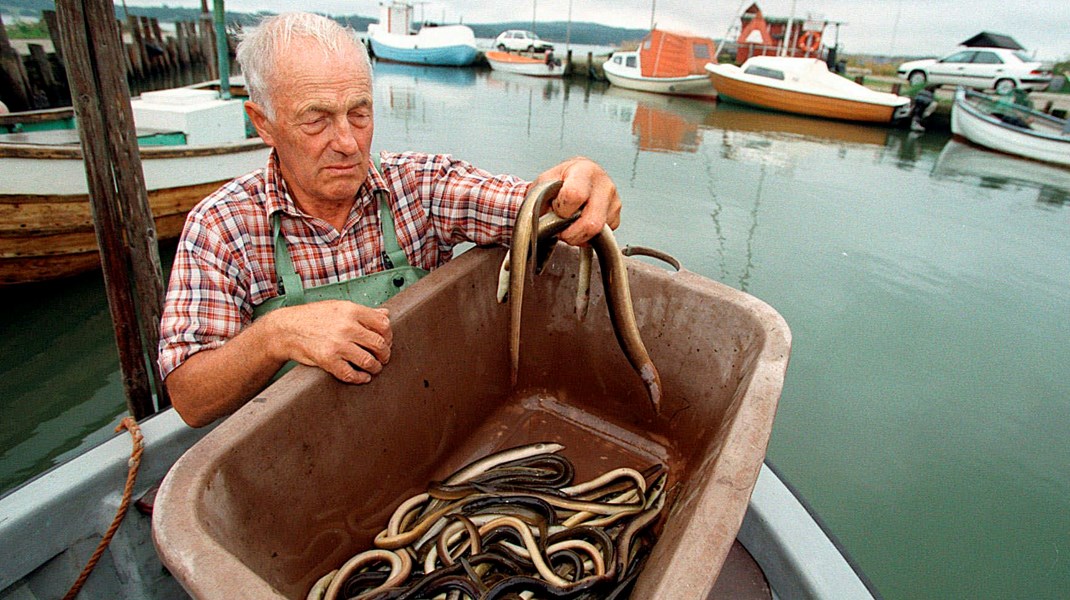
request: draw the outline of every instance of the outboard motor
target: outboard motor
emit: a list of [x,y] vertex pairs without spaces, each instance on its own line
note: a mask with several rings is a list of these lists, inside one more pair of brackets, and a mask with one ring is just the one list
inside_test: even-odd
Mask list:
[[937,104],[933,90],[927,87],[918,92],[914,98],[911,116],[910,128],[914,131],[924,131],[924,127],[921,122],[928,117],[935,111]]

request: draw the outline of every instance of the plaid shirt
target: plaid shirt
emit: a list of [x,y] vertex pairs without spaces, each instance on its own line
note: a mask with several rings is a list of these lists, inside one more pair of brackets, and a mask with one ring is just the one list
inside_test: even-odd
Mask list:
[[385,255],[374,189],[389,189],[399,242],[411,265],[430,270],[451,260],[454,244],[469,241],[481,245],[508,244],[517,210],[530,184],[512,176],[496,176],[450,156],[413,153],[381,153],[381,175],[371,168],[342,231],[299,210],[290,196],[273,151],[266,167],[230,181],[193,208],[187,218],[173,265],[161,323],[159,365],[164,378],[195,352],[220,346],[252,322],[253,307],[278,295],[270,215],[282,211],[282,232],[305,289],[338,282],[383,270]]

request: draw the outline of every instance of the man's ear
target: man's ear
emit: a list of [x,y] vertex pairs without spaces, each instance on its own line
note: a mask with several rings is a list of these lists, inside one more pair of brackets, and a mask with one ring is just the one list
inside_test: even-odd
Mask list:
[[262,140],[269,146],[274,147],[273,131],[272,122],[268,119],[263,107],[251,101],[244,101],[244,107],[246,112]]

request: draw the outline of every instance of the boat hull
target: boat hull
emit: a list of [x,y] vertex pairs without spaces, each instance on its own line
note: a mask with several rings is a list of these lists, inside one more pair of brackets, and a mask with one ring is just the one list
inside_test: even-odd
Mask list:
[[484,55],[493,70],[508,73],[538,77],[562,77],[568,68],[568,62],[559,65],[546,63],[545,59],[534,58],[506,52],[492,51],[485,51]]
[[[299,366],[228,419],[178,461],[159,489],[153,527],[154,542],[166,567],[194,597],[303,597],[315,580],[369,544],[401,498],[407,498],[471,460],[500,449],[548,439],[562,443],[580,482],[609,467],[665,464],[670,470],[671,509],[631,597],[679,600],[708,597],[739,528],[762,463],[790,352],[790,334],[780,315],[758,299],[686,271],[674,272],[626,258],[638,326],[661,373],[664,390],[660,416],[652,413],[644,386],[617,346],[597,275],[591,291],[591,309],[583,323],[574,317],[577,250],[560,246],[526,294],[518,383],[510,386],[508,307],[497,303],[495,291],[504,249],[469,251],[389,301],[395,350],[390,365],[368,385],[348,386],[317,369]],[[462,354],[469,358],[460,362],[447,358]]]
[[951,115],[951,123],[952,133],[974,144],[1000,152],[1067,167],[1070,167],[1070,136],[1059,134],[1059,123],[1051,123],[1050,132],[1039,130],[1040,126],[1052,117],[1046,115],[1034,114],[1033,118],[1042,120],[1034,123],[1035,129],[1028,129],[1009,125],[992,115],[985,112],[967,100],[967,92],[960,88],[956,93]]
[[909,117],[912,107],[910,98],[872,90],[828,71],[823,61],[810,58],[758,56],[749,59],[741,66],[708,63],[705,68],[721,99],[758,108],[844,121],[882,123],[889,123]]
[[373,54],[379,59],[403,63],[442,66],[467,66],[473,64],[479,55],[472,30],[466,26],[456,25],[437,27],[425,27],[416,34],[409,35],[387,32],[374,25],[369,25],[369,38]]
[[[81,152],[78,147],[45,147],[25,145],[0,145],[0,286],[23,284],[71,276],[98,268],[100,261]],[[175,239],[180,234],[188,211],[198,202],[234,177],[266,165],[269,148],[259,139],[214,146],[146,147],[141,149],[141,162],[150,205],[156,224],[156,237],[161,240]]]
[[891,123],[895,115],[895,107],[778,88],[748,82],[711,72],[710,77],[719,97],[727,101],[754,107],[791,113],[840,120],[879,123]]

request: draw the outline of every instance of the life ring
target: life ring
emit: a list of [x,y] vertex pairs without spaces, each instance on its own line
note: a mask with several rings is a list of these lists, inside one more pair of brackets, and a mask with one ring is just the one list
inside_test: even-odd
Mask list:
[[812,31],[807,31],[798,39],[798,48],[803,51],[809,53],[815,53],[819,50],[821,41],[820,35]]

